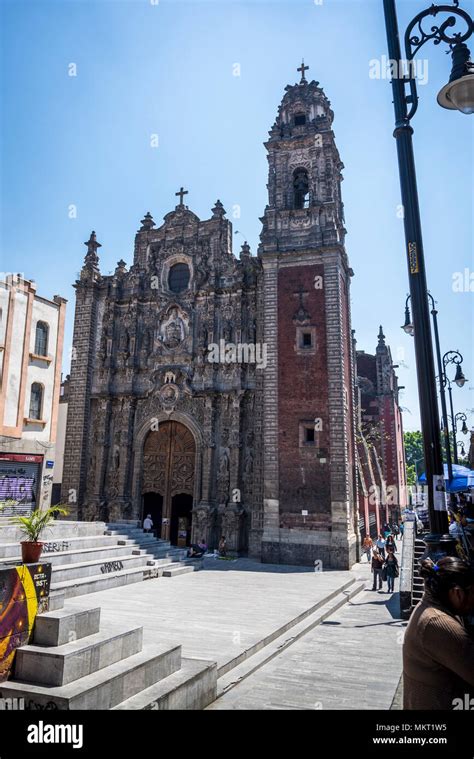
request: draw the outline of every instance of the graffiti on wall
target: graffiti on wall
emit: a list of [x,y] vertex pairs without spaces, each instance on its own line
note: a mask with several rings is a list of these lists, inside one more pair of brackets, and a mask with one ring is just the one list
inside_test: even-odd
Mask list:
[[0,568],[0,682],[6,680],[11,672],[17,648],[28,643],[30,639],[37,614],[47,611],[51,576],[51,564],[39,563],[6,568]]

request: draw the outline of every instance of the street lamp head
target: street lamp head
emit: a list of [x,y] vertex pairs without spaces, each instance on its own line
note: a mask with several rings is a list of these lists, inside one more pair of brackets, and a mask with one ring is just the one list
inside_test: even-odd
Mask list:
[[403,326],[401,327],[405,332],[407,334],[413,336],[414,334],[414,327],[411,321],[410,308],[409,310],[408,303],[405,308],[405,322]]
[[454,45],[452,53],[453,65],[449,83],[442,88],[438,95],[437,100],[439,105],[447,109],[458,110],[467,115],[474,113],[474,65],[470,60],[470,52],[468,47],[463,43],[458,42]]
[[462,388],[465,384],[467,381],[462,371],[460,364],[457,364],[455,379],[454,380],[458,387]]
[[464,421],[462,427],[462,434],[467,435],[468,433],[468,428],[466,422],[467,421]]

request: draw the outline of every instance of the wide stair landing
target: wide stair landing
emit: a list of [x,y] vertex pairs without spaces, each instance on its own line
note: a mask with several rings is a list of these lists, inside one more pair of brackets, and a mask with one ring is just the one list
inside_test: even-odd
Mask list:
[[[51,598],[50,610],[57,608],[56,597],[67,598],[92,593],[152,578],[173,576],[202,569],[202,561],[186,559],[186,549],[173,548],[169,542],[157,539],[153,535],[145,533],[136,523],[73,522],[58,520],[49,528],[44,537],[45,544],[41,559],[52,564]],[[20,541],[22,537],[20,531],[7,519],[0,519],[0,563],[4,565],[21,563]]]
[[23,698],[26,710],[107,710],[112,709],[201,710],[216,698],[216,663],[205,660],[181,657],[181,645],[159,644],[143,645],[143,629],[138,626],[100,625],[100,608],[64,608],[37,617],[32,644],[17,649],[12,679],[0,683],[0,698]]

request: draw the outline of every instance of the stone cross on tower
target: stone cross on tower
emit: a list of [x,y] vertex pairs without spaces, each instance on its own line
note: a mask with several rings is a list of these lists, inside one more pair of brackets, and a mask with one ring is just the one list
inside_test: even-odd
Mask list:
[[305,66],[304,61],[304,59],[302,59],[302,63],[300,67],[298,67],[296,71],[301,72],[301,83],[307,81],[305,75],[305,71],[309,69],[309,66]]
[[183,207],[183,199],[184,195],[189,194],[189,192],[184,190],[183,186],[182,188],[181,186],[180,191],[176,192],[175,195],[180,197],[180,201],[179,206]]

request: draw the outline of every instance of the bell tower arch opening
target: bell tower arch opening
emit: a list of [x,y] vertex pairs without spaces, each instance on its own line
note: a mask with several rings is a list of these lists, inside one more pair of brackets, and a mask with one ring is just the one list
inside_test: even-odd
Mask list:
[[293,189],[294,209],[304,209],[309,208],[310,201],[309,180],[307,169],[299,168],[293,172]]
[[171,420],[160,423],[158,430],[147,433],[143,448],[142,503],[142,518],[150,513],[154,524],[156,536],[182,547],[189,545],[191,537],[194,482],[196,467],[196,446],[193,434],[188,427],[180,422]]

